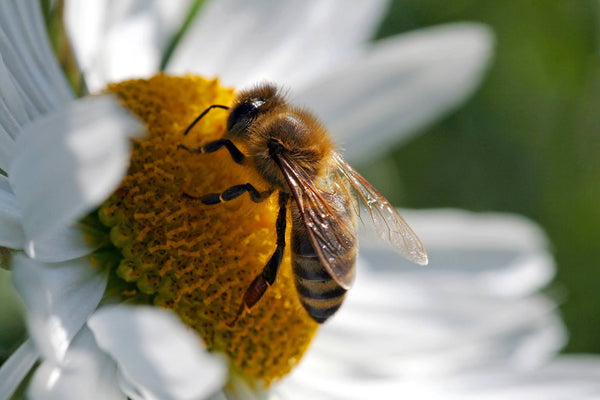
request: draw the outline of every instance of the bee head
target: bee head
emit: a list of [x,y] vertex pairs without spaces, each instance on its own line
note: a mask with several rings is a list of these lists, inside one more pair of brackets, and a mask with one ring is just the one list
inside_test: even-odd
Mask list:
[[234,138],[244,138],[248,133],[251,126],[256,119],[273,109],[285,103],[282,96],[278,92],[276,86],[269,84],[262,84],[251,89],[243,91],[238,95],[233,105],[227,121],[227,127],[228,135]]

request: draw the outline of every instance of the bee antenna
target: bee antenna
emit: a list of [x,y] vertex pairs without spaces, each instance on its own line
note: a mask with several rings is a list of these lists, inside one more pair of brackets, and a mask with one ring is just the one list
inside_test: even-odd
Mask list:
[[214,104],[212,105],[211,105],[202,112],[185,130],[183,135],[186,136],[189,132],[195,125],[198,122],[211,110],[214,108],[219,108],[227,110],[229,110],[230,107],[224,105]]

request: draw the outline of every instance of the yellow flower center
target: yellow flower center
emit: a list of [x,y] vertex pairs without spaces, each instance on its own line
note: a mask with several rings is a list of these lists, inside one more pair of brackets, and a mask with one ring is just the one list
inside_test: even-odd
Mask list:
[[161,74],[146,80],[133,80],[110,85],[107,90],[118,95],[129,109],[146,122],[149,133],[147,138],[135,142],[128,173],[120,187],[100,208],[99,217],[104,224],[111,228],[110,238],[123,255],[116,274],[125,281],[135,283],[138,291],[150,296],[154,304],[173,310],[202,336],[211,350],[226,352],[234,367],[248,377],[268,384],[288,373],[299,360],[307,348],[318,326],[306,313],[299,302],[292,276],[290,254],[287,250],[276,281],[252,309],[244,312],[231,328],[227,325],[236,315],[247,287],[261,271],[276,247],[275,221],[277,214],[277,195],[257,205],[245,195],[228,202],[209,206],[192,197],[221,192],[233,185],[252,182],[254,172],[235,163],[225,149],[209,154],[193,154],[177,147],[183,143],[191,149],[219,138],[224,134],[228,112],[220,109],[211,110],[185,137],[183,131],[210,104],[231,104],[234,91],[220,87],[218,82],[193,76],[173,77]]

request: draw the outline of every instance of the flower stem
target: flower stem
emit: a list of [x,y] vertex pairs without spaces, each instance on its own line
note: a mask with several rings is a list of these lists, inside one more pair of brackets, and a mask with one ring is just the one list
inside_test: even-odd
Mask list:
[[47,30],[54,52],[63,71],[73,91],[77,97],[81,97],[87,94],[88,92],[84,77],[78,65],[65,28],[64,17],[64,0],[58,0],[54,1],[48,0],[42,0],[41,2]]
[[199,12],[201,8],[205,2],[205,0],[195,0],[192,4],[189,10],[186,18],[184,22],[178,32],[174,35],[166,49],[163,55],[160,66],[160,71],[164,71],[173,53],[179,42],[184,35]]

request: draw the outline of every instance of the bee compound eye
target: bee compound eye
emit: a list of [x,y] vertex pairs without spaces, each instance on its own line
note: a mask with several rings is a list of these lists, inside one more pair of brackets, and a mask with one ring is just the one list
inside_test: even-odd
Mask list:
[[241,103],[234,107],[230,113],[227,123],[227,129],[230,131],[239,124],[245,125],[249,123],[253,119],[256,117],[259,111],[260,107],[264,104],[264,100],[260,99],[253,99],[250,101]]

